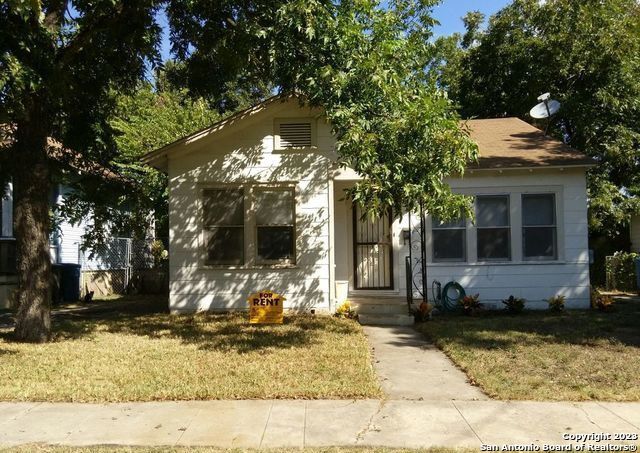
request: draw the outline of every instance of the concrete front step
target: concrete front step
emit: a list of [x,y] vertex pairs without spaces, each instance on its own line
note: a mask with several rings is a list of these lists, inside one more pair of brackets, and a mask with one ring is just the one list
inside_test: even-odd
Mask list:
[[359,314],[358,317],[360,324],[367,325],[382,325],[405,326],[409,326],[414,324],[414,317],[407,314]]
[[369,314],[390,315],[397,314],[408,315],[408,307],[406,303],[400,304],[372,304],[364,302],[362,303],[353,303],[353,308],[360,314]]
[[390,297],[382,297],[378,296],[374,297],[358,296],[351,296],[347,299],[353,304],[359,304],[382,305],[406,305],[406,298],[402,297]]

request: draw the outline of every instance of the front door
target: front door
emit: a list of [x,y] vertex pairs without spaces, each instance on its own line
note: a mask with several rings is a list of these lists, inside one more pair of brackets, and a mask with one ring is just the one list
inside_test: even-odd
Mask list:
[[380,217],[372,218],[368,214],[363,220],[361,208],[356,204],[353,210],[353,224],[354,238],[353,243],[354,261],[355,289],[386,290],[393,289],[393,253],[391,227],[392,218],[389,212]]

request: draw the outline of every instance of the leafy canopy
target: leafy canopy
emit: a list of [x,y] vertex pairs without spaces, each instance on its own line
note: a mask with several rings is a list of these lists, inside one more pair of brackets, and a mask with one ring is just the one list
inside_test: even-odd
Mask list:
[[[366,177],[350,191],[351,197],[374,212],[393,206],[397,212],[416,209],[420,205],[444,218],[469,208],[468,199],[452,194],[444,180],[449,175],[462,173],[467,162],[476,157],[476,146],[460,128],[459,118],[445,95],[428,76],[427,69],[433,57],[433,48],[429,43],[432,24],[431,9],[436,2],[429,0],[397,0],[383,3],[375,0],[345,0],[338,2],[315,0],[295,0],[264,7],[231,9],[231,2],[221,2],[213,6],[205,0],[171,4],[168,10],[176,52],[186,62],[182,76],[194,93],[214,97],[224,90],[225,74],[242,73],[241,81],[251,84],[259,80],[269,80],[282,91],[300,93],[309,104],[323,107],[337,137],[337,150],[343,163]],[[229,16],[222,24],[212,23],[203,16],[203,11],[227,8]],[[202,66],[216,66],[214,80],[199,77]],[[241,43],[233,55],[228,54],[230,42]]]
[[559,138],[569,137],[569,144],[595,158],[598,164],[589,174],[590,224],[596,230],[613,232],[628,219],[629,213],[639,209],[640,176],[640,4],[635,0],[549,0],[545,2],[534,0],[516,0],[490,18],[486,31],[478,30],[478,13],[467,16],[468,31],[465,35],[443,38],[437,42],[444,62],[438,68],[437,75],[439,82],[459,105],[463,116],[495,117],[515,115],[532,122],[528,112],[541,93],[548,92],[563,103],[552,133]]

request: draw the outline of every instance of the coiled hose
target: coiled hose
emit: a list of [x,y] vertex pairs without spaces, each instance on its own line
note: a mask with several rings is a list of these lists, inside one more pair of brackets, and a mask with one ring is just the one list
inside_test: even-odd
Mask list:
[[441,283],[435,279],[432,284],[432,295],[437,307],[445,311],[456,311],[459,307],[459,301],[466,296],[464,288],[458,283],[454,281],[449,282],[442,288]]

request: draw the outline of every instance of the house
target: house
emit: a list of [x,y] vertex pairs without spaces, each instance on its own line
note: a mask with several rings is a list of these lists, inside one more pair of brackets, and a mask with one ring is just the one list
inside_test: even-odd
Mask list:
[[[5,187],[0,187],[0,308],[10,308],[12,304],[11,295],[17,287],[15,247],[15,239],[13,231],[13,182],[8,182]],[[63,147],[61,143],[49,137],[47,143],[47,152],[51,160],[64,165],[74,171],[66,176],[70,179],[85,176],[90,176],[118,183],[127,183],[123,177],[109,169],[97,163],[86,160],[81,154]],[[77,223],[62,221],[58,223],[56,230],[52,232],[50,239],[50,251],[53,264],[64,263],[80,264],[80,257],[79,248],[82,238],[90,223],[84,220]],[[50,207],[60,206],[72,189],[64,184],[54,184],[51,189],[50,196]],[[11,144],[13,129],[10,125],[0,123],[0,151],[5,147]]]
[[[320,109],[302,107],[295,97],[275,97],[149,154],[143,160],[169,174],[170,260],[170,308],[172,312],[247,309],[247,296],[258,290],[272,290],[286,297],[286,309],[331,311],[346,299],[401,303],[407,296],[405,258],[410,254],[407,231],[420,223],[417,214],[386,215],[378,219],[361,220],[360,209],[344,198],[344,190],[360,178],[354,171],[337,166],[333,135]],[[566,296],[569,308],[589,308],[589,258],[587,238],[587,202],[585,173],[592,160],[517,118],[469,121],[470,130],[480,149],[479,163],[470,165],[464,177],[448,180],[454,191],[475,196],[476,225],[467,220],[442,224],[427,217],[426,251],[429,280],[457,281],[470,293],[479,293],[482,301],[496,303],[512,294],[527,299],[529,308],[546,308],[545,299],[557,294]]]

